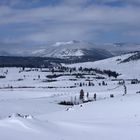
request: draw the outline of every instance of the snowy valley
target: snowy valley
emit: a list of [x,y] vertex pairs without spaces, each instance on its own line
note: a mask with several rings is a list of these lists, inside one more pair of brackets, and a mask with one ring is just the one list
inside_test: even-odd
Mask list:
[[140,140],[140,0],[0,0],[0,140]]
[[[123,139],[132,140],[139,140],[140,135],[139,131],[140,127],[140,66],[139,52],[131,53],[93,62],[88,62],[72,64],[63,64],[50,68],[3,67],[0,68],[0,138],[3,140],[9,140],[13,139],[18,140],[31,140],[29,139],[37,140],[39,139],[44,140],[48,139],[55,140],[94,140],[92,139],[101,140],[125,140]],[[83,88],[84,96],[80,99],[80,92]],[[65,102],[63,101],[72,103],[72,105],[60,105]]]

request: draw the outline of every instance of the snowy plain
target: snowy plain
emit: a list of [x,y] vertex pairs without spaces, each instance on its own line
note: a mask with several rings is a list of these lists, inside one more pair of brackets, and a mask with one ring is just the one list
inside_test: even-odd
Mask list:
[[[64,76],[56,78],[58,80],[51,82],[46,82],[46,75],[50,74],[50,72],[41,72],[38,68],[38,71],[33,70],[31,71],[23,71],[19,73],[22,70],[19,68],[0,68],[0,75],[5,75],[5,73],[8,69],[8,73],[4,79],[0,79],[0,139],[5,140],[12,140],[10,139],[19,140],[44,140],[48,139],[53,140],[123,140],[139,140],[140,134],[140,94],[138,93],[140,90],[140,84],[131,84],[130,79],[140,78],[140,60],[126,63],[120,63],[115,60],[122,60],[130,56],[131,54],[126,55],[120,56],[108,59],[95,62],[90,62],[78,64],[69,65],[69,67],[88,67],[104,69],[110,69],[116,71],[121,74],[118,78],[122,78],[126,80],[127,91],[127,95],[123,96],[124,92],[124,86],[118,85],[118,81],[112,80],[114,78],[107,78],[103,80],[107,83],[107,86],[99,86],[99,83],[103,81],[102,79],[95,79],[92,77],[90,77],[95,85],[93,86],[89,86],[70,88],[70,86],[74,86],[76,82],[88,82],[81,78],[77,79],[77,81],[71,81],[70,78],[76,78],[74,77]],[[88,91],[91,99],[96,92],[97,96],[97,101],[87,103],[80,105],[70,106],[66,106],[58,105],[58,102],[65,100],[70,100],[76,96],[78,100],[81,87],[86,94]],[[114,94],[114,98],[110,98],[110,94]],[[46,88],[52,86],[55,88]],[[40,75],[40,78],[37,77]]]

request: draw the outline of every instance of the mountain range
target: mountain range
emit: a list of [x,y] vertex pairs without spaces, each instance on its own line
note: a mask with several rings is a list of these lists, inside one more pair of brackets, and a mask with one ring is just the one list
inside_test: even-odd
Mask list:
[[63,42],[58,42],[52,43],[48,45],[41,46],[35,47],[29,47],[25,49],[26,48],[20,47],[18,49],[17,45],[15,48],[13,47],[10,49],[5,49],[1,47],[3,49],[0,49],[0,56],[19,56],[26,57],[24,56],[39,57],[44,57],[57,58],[73,60],[84,61],[94,61],[112,57],[115,56],[131,52],[140,51],[140,44],[130,43],[108,43],[104,44],[98,43],[94,43],[83,41],[71,40],[73,41]]

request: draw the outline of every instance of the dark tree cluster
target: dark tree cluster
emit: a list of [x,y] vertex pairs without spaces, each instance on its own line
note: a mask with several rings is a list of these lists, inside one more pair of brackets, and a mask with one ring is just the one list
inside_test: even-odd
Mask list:
[[84,72],[88,74],[92,74],[96,73],[100,74],[104,75],[102,74],[108,75],[108,77],[112,77],[111,76],[115,78],[117,78],[119,75],[117,72],[109,70],[104,70],[89,68],[83,68],[81,67],[77,70],[79,71],[84,73]]
[[0,79],[3,79],[7,77],[4,75],[0,75]]
[[140,82],[138,79],[132,79],[131,82],[131,84],[139,84]]
[[88,83],[86,82],[75,83],[75,86],[81,86],[79,87],[90,86],[95,86],[95,84],[93,82],[89,81]]

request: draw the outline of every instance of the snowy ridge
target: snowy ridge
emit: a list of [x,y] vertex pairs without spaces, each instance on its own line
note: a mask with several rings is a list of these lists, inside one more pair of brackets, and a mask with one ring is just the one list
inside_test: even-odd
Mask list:
[[110,70],[115,71],[121,74],[119,77],[122,78],[131,78],[129,79],[133,78],[135,79],[140,78],[140,60],[134,61],[130,61],[126,63],[120,63],[124,60],[136,54],[137,53],[130,53],[128,54],[127,54],[111,58],[105,59],[106,60],[101,60],[94,62],[88,62],[76,64],[68,65],[71,67],[75,67],[79,68],[77,67],[93,68],[97,68],[103,70]]

